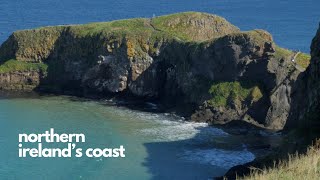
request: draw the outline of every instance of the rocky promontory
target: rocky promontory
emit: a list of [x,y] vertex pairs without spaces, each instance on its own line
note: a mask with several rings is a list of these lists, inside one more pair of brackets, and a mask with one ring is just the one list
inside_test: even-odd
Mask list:
[[277,46],[269,33],[263,30],[255,30],[243,32],[223,18],[215,15],[195,12],[187,12],[148,19],[144,18],[78,25],[48,27],[14,32],[0,47],[0,89],[4,90],[53,92],[63,94],[67,92],[78,95],[121,96],[126,97],[130,96],[138,98],[159,101],[169,110],[174,110],[181,113],[193,120],[215,124],[224,124],[234,120],[241,120],[265,128],[279,130],[286,126],[288,117],[295,119],[302,115],[290,112],[298,107],[294,102],[301,97],[293,98],[299,90],[300,78],[302,73],[309,65],[309,56],[305,54],[291,51]]
[[[258,158],[251,162],[233,167],[222,177],[216,179],[236,179],[236,177],[248,176],[243,179],[277,179],[281,178],[304,177],[307,179],[313,179],[320,176],[316,173],[314,177],[306,171],[311,172],[313,168],[318,168],[319,150],[320,147],[318,138],[320,137],[320,102],[320,28],[312,41],[311,48],[311,59],[309,67],[303,72],[299,74],[291,87],[295,89],[291,95],[291,106],[288,118],[286,123],[285,130],[291,133],[286,133],[286,136],[279,147],[273,150],[273,152],[265,156]],[[292,167],[296,163],[298,171],[292,171]],[[296,153],[296,157],[292,155]],[[304,167],[305,171],[301,171]],[[318,162],[318,164],[313,162],[314,161]],[[289,157],[288,154],[292,154]]]

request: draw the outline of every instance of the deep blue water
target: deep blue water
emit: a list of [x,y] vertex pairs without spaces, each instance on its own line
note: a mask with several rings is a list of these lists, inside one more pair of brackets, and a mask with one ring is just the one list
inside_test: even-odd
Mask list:
[[172,13],[186,11],[198,11],[212,13],[225,17],[229,21],[244,30],[259,29],[264,29],[272,33],[277,44],[290,49],[298,50],[309,52],[310,43],[318,27],[320,19],[320,0],[0,0],[0,42],[3,42],[13,31],[50,25],[73,24],[79,24],[100,21],[107,21],[119,19],[138,17],[149,17]]

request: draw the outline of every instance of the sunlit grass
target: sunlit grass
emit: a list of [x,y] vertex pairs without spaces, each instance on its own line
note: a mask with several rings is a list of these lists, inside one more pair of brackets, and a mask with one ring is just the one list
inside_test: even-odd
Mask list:
[[0,73],[6,73],[20,71],[40,71],[45,72],[47,69],[47,65],[43,63],[35,63],[19,61],[12,59],[11,59],[0,65]]
[[239,178],[237,179],[254,180],[315,180],[319,179],[320,175],[320,149],[314,146],[310,147],[305,155],[290,155],[288,161],[283,161],[277,164],[272,168],[260,170],[256,168],[250,175],[243,178]]

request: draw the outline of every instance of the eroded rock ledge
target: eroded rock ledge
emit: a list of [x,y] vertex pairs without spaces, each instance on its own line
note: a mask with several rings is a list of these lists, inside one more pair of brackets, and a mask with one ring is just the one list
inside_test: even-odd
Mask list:
[[292,96],[297,88],[295,83],[302,70],[308,66],[309,59],[308,55],[302,54],[295,58],[294,52],[276,46],[270,34],[262,30],[255,30],[243,32],[219,16],[203,13],[187,12],[148,19],[133,19],[83,25],[47,27],[37,29],[14,32],[0,47],[0,89],[53,91],[61,93],[68,91],[79,93],[83,95],[94,94],[105,96],[115,95],[132,96],[158,100],[169,108],[174,108],[186,113],[193,121],[203,121],[215,124],[223,124],[235,120],[243,120],[261,127],[273,129],[283,129],[292,108]]

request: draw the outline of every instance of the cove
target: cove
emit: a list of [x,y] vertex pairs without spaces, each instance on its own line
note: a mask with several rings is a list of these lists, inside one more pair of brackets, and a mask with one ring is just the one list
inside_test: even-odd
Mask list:
[[[113,105],[107,105],[102,101],[98,102],[66,96],[37,96],[35,97],[18,97],[10,98],[4,97],[0,98],[0,120],[1,124],[0,137],[0,177],[7,179],[22,179],[26,177],[33,179],[41,177],[48,179],[104,179],[108,176],[112,179],[206,179],[216,176],[221,176],[230,168],[236,165],[251,161],[255,158],[256,154],[250,151],[244,146],[245,138],[233,136],[216,127],[210,127],[206,124],[186,122],[181,118],[165,113],[152,113],[139,111]],[[18,134],[22,132],[28,134],[36,132],[44,132],[53,127],[58,132],[63,132],[67,134],[75,133],[83,133],[86,137],[86,142],[77,144],[85,150],[91,147],[118,147],[122,144],[125,148],[125,158],[91,158],[87,157],[75,158],[18,158]],[[48,143],[42,143],[49,148],[64,148],[62,144]]]

